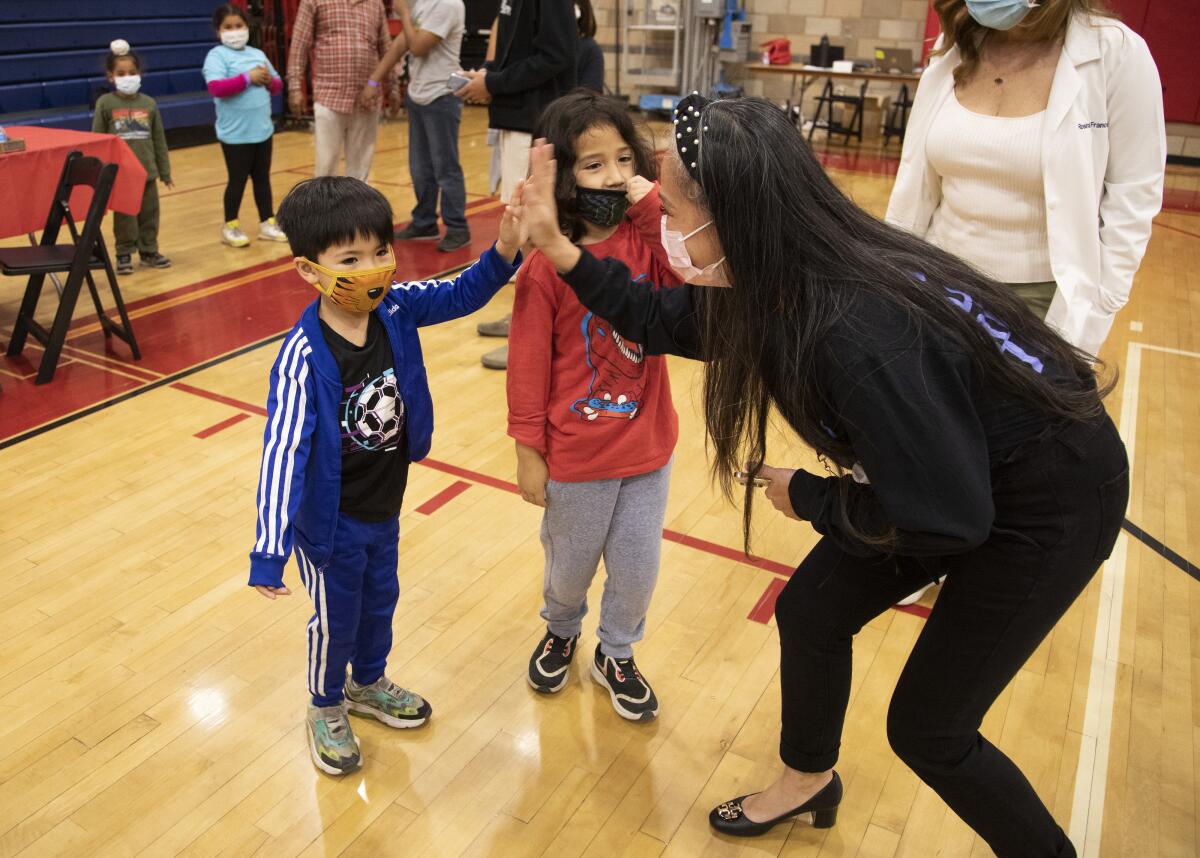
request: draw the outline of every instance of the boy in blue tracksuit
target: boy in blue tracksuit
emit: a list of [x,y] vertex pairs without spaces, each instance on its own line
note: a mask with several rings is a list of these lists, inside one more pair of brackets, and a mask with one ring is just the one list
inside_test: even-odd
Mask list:
[[345,712],[367,715],[393,727],[420,727],[431,714],[430,704],[383,675],[392,640],[391,623],[399,592],[397,573],[398,518],[410,464],[427,456],[433,427],[432,404],[416,328],[465,316],[484,306],[518,269],[523,237],[511,208],[503,215],[498,242],[455,280],[393,284],[392,211],[385,197],[356,178],[320,177],[299,183],[280,204],[277,218],[288,237],[300,276],[322,293],[285,338],[271,373],[264,450],[258,493],[257,541],[250,555],[250,585],[269,598],[291,594],[283,582],[284,565],[293,544],[302,582],[316,609],[307,627],[309,705],[306,722],[312,759],[320,771],[344,775],[360,765],[361,753]]

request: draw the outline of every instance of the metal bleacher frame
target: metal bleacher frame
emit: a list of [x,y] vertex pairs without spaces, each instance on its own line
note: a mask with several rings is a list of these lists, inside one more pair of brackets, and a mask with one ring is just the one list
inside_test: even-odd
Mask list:
[[[91,130],[94,103],[109,87],[103,67],[109,43],[118,37],[128,41],[143,62],[142,91],[156,100],[171,146],[211,140],[215,116],[212,97],[207,93],[201,69],[206,55],[217,42],[210,23],[214,0],[124,0],[120,4],[81,0],[55,0],[49,3],[31,3],[26,0],[0,0],[0,117],[0,125],[30,125]],[[282,113],[282,97],[275,97],[274,112]],[[261,8],[263,0],[251,1],[251,14]]]

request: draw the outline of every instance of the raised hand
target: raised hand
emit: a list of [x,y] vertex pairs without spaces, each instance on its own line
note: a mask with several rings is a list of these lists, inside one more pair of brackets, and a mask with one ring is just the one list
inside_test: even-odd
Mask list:
[[564,238],[559,222],[555,194],[555,185],[557,166],[553,154],[553,146],[540,139],[530,149],[529,177],[524,183],[522,216],[530,238],[534,245],[541,248],[557,243]]
[[523,220],[523,195],[524,181],[518,183],[502,217],[496,248],[497,252],[507,261],[511,263],[520,249],[528,240],[528,233]]
[[641,176],[633,176],[627,184],[627,195],[630,205],[635,205],[643,199],[654,187],[654,183],[647,179]]

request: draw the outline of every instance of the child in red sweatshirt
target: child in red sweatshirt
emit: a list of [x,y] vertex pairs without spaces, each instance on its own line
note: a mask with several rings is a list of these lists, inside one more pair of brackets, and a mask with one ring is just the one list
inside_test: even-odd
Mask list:
[[[587,592],[603,555],[607,574],[591,676],[608,691],[617,714],[632,721],[650,720],[658,714],[658,699],[634,662],[632,645],[643,637],[646,615],[657,577],[671,463],[678,432],[665,358],[644,355],[640,345],[623,340],[606,321],[586,311],[543,254],[534,252],[519,273],[513,313],[508,372],[509,435],[516,440],[519,483],[524,500],[545,507],[541,536],[546,553],[543,611],[548,630],[530,657],[528,679],[534,690],[552,694],[565,686],[587,608]],[[535,135],[553,143],[560,172],[556,193],[564,233],[599,257],[615,257],[628,265],[634,277],[659,285],[679,285],[660,242],[660,209],[652,152],[635,128],[624,105],[611,98],[581,91],[559,98],[545,109]]]

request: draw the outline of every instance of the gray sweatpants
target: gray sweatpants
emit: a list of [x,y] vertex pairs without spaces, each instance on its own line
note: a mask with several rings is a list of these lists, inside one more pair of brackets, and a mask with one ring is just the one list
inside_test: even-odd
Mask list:
[[632,644],[643,638],[646,615],[657,579],[671,467],[671,462],[659,470],[627,478],[581,482],[549,482],[541,535],[546,557],[544,576],[544,607],[541,614],[553,634],[567,639],[579,634],[587,609],[587,593],[603,555],[607,574],[602,599],[598,634],[604,654],[617,659],[632,657]]

